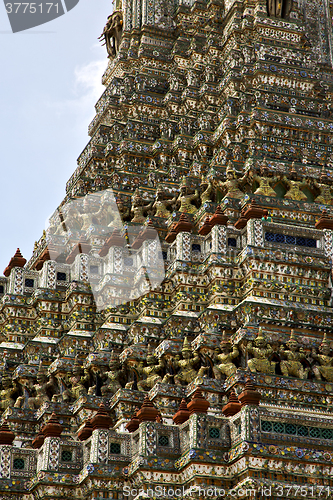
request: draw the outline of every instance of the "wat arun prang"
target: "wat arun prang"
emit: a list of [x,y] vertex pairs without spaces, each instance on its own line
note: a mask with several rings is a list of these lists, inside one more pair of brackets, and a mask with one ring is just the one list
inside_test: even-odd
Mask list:
[[0,279],[1,371],[0,500],[66,499],[71,500],[145,498],[140,489],[157,498],[329,498],[333,487],[333,310],[332,285],[333,217],[332,4],[327,0],[260,0],[144,1],[124,0],[116,5],[100,38],[105,44],[109,62],[103,77],[105,91],[96,105],[96,115],[89,127],[90,140],[78,160],[78,166],[66,187],[66,198],[50,220],[50,226],[35,246],[32,257],[27,263],[18,250]]

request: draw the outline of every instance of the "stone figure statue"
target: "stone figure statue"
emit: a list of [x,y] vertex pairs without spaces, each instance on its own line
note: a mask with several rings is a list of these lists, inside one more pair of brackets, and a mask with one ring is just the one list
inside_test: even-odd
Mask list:
[[40,365],[39,369],[37,373],[37,383],[32,386],[36,393],[35,397],[29,397],[28,400],[27,405],[29,409],[38,409],[46,402],[50,402],[50,398],[48,394],[49,391],[55,392],[56,383],[54,377],[51,377],[49,381],[47,375],[42,366]]
[[197,73],[193,69],[189,69],[186,76],[188,86],[191,86],[195,87],[199,86],[199,78]]
[[201,187],[203,191],[201,195],[200,196],[201,200],[201,204],[208,203],[212,202],[213,186],[211,179],[212,178],[205,179],[203,175],[202,178],[200,186]]
[[82,369],[76,358],[75,360],[73,370],[73,375],[70,379],[71,387],[71,396],[74,401],[78,399],[82,396],[87,394],[86,384],[90,382],[90,375],[87,369],[84,371],[84,375],[82,377]]
[[54,394],[51,400],[53,402],[69,402],[73,400],[71,392],[70,375],[70,374],[64,371],[59,371],[55,374],[55,378],[58,389],[57,393]]
[[219,188],[225,193],[224,196],[231,198],[243,198],[245,193],[238,188],[247,182],[248,174],[247,172],[243,177],[237,179],[237,175],[235,170],[232,165],[230,161],[226,170],[226,176],[227,180],[224,182],[219,181],[215,181],[215,185]]
[[[61,223],[56,226],[51,225],[49,229],[50,232],[56,235],[61,235],[65,234],[70,229],[71,231],[75,230],[76,231],[80,231],[84,222],[81,221],[81,217],[76,208],[70,204],[66,212],[62,212],[61,208],[58,209]],[[55,231],[53,231],[53,227],[57,227]]]
[[287,185],[289,189],[283,198],[299,201],[307,201],[307,197],[304,192],[300,191],[302,187],[307,187],[307,182],[305,181],[301,182],[297,180],[297,171],[296,173],[294,162],[293,162],[291,171],[290,172],[290,180],[285,175],[281,180]]
[[197,375],[201,375],[204,373],[197,372],[196,368],[200,362],[200,356],[196,353],[192,356],[192,350],[190,346],[187,338],[185,337],[182,350],[182,355],[183,359],[179,359],[179,356],[176,356],[175,363],[175,367],[179,369],[178,373],[174,376],[175,384],[180,385],[189,384],[195,379]]
[[304,368],[300,360],[307,358],[301,346],[298,350],[298,343],[295,337],[293,329],[291,331],[291,335],[289,340],[286,344],[288,349],[285,350],[282,346],[279,353],[287,359],[280,362],[281,373],[285,376],[289,376],[296,377],[302,379],[306,379],[308,375],[309,368]]
[[332,186],[332,179],[327,176],[323,171],[320,176],[319,182],[318,182],[314,180],[310,180],[311,185],[318,189],[320,193],[315,199],[314,202],[326,205],[332,205],[333,203]]
[[177,196],[171,199],[166,199],[165,194],[163,188],[159,185],[156,191],[156,196],[155,201],[153,204],[153,208],[155,211],[155,216],[158,217],[168,217],[172,214],[171,213],[168,209],[168,207],[171,207],[177,200]]
[[103,396],[107,396],[115,394],[118,390],[122,388],[120,380],[124,377],[124,370],[122,370],[119,359],[119,357],[115,355],[112,350],[110,358],[109,365],[110,370],[106,373],[107,379],[105,384],[101,387],[101,392]]
[[215,359],[217,362],[213,369],[214,373],[216,379],[221,379],[221,375],[225,375],[226,379],[232,375],[236,372],[237,368],[233,361],[239,354],[239,349],[235,346],[232,347],[230,341],[227,340],[225,332],[223,332],[222,340],[220,344],[221,354],[216,354]]
[[83,232],[88,231],[89,227],[93,225],[93,217],[96,216],[99,211],[100,211],[99,200],[96,198],[92,196],[86,196],[83,201],[82,212],[79,216],[82,222],[81,232],[82,231]]
[[1,383],[2,387],[0,391],[0,406],[1,410],[6,410],[9,406],[14,406],[15,400],[15,396],[18,392],[19,388],[15,381],[12,381],[11,377],[4,371],[3,371]]
[[285,18],[289,17],[291,11],[293,6],[293,0],[267,0],[267,12],[270,17]]
[[271,175],[268,167],[267,166],[266,162],[263,162],[260,169],[260,176],[253,173],[250,169],[250,176],[253,181],[258,183],[259,187],[254,191],[254,194],[273,197],[277,197],[277,194],[271,186],[271,184],[274,184],[279,181],[279,177]]
[[187,186],[186,179],[184,176],[181,184],[180,187],[180,193],[176,202],[180,205],[178,209],[180,213],[181,212],[190,213],[194,213],[197,209],[195,205],[192,202],[199,198],[199,194],[197,189],[194,194],[189,194],[189,190]]
[[318,354],[314,348],[312,351],[312,358],[319,362],[319,366],[317,365],[313,366],[313,371],[317,380],[322,380],[323,377],[326,381],[333,382],[333,357],[330,355],[331,349],[326,337],[326,333],[325,331],[323,340],[319,348],[319,352]]
[[115,11],[109,16],[105,27],[102,34],[100,35],[99,40],[104,39],[104,45],[106,45],[107,50],[109,58],[114,58],[118,52],[122,36],[123,28],[123,15],[121,11]]
[[143,198],[142,198],[138,189],[137,188],[132,198],[131,212],[132,212],[134,216],[131,220],[131,222],[138,223],[144,223],[146,219],[146,214],[148,210],[152,207],[153,203],[145,204]]
[[170,90],[173,91],[178,91],[179,89],[180,83],[181,83],[179,79],[176,75],[172,74],[169,75],[168,81],[170,85]]
[[100,208],[94,215],[92,219],[92,223],[95,225],[107,226],[110,227],[117,226],[118,220],[113,204],[111,203],[104,202]]
[[158,362],[154,354],[152,353],[150,344],[148,346],[147,361],[147,366],[142,369],[143,380],[139,381],[137,385],[138,386],[138,390],[145,391],[152,389],[156,383],[162,382],[161,372],[163,371],[164,367],[164,363],[162,357]]
[[179,123],[180,133],[185,135],[187,134],[191,134],[191,123],[188,118],[183,116],[180,120]]
[[155,172],[149,172],[148,176],[147,181],[149,187],[155,187],[156,183],[156,177]]
[[256,338],[254,341],[254,346],[251,341],[246,347],[246,351],[254,356],[253,358],[248,360],[247,364],[250,371],[255,373],[257,372],[271,374],[275,374],[275,367],[276,363],[268,359],[274,352],[271,346],[267,342],[266,338],[265,338],[261,327],[260,327]]
[[121,198],[117,198],[116,201],[117,207],[120,214],[121,218],[123,221],[127,221],[130,215],[130,208],[126,206],[123,202]]

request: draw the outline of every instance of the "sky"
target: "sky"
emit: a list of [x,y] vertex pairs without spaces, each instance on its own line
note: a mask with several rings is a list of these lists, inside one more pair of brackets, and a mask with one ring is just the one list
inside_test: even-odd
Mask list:
[[4,5],[0,3],[0,144],[1,151],[0,164],[0,198],[1,202],[0,223],[0,276],[18,247],[27,261],[31,257],[35,240],[39,239],[49,217],[64,198],[66,183],[76,168],[78,157],[89,140],[88,125],[95,115],[94,106],[104,89],[100,79],[108,64],[106,49],[97,40],[113,8],[111,0],[80,0],[79,4],[66,14],[46,24],[18,33],[12,34]]

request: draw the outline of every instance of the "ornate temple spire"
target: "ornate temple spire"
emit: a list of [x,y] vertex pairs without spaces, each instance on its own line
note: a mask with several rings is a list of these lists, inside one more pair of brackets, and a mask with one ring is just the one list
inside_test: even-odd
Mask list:
[[26,260],[22,255],[19,248],[17,248],[16,252],[12,258],[11,258],[9,263],[5,270],[4,269],[4,274],[7,278],[10,274],[10,272],[12,268],[17,267],[24,267],[25,263],[26,265]]

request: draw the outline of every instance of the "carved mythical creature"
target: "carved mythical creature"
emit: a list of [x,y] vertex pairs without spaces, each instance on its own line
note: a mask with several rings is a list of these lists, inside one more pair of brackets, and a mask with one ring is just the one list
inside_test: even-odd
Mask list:
[[131,211],[134,215],[134,216],[131,221],[131,222],[138,223],[144,223],[146,219],[146,215],[147,211],[151,208],[153,203],[145,204],[143,198],[142,198],[138,189],[137,188],[132,198],[132,202]]
[[51,401],[54,402],[68,402],[72,401],[72,397],[70,383],[70,377],[68,373],[64,371],[58,371],[55,376],[56,382],[59,389],[59,393],[54,394]]
[[219,364],[216,366],[214,366],[214,374],[216,379],[221,379],[221,375],[225,375],[226,379],[232,375],[236,372],[237,368],[233,361],[239,354],[239,349],[235,346],[231,347],[231,343],[226,338],[225,332],[223,332],[222,340],[220,346],[221,350],[221,354],[217,354],[215,358]]
[[314,201],[317,203],[328,205],[332,205],[333,203],[332,188],[332,179],[330,179],[323,171],[320,177],[319,182],[312,180],[310,181],[312,185],[320,191],[320,194],[316,197]]
[[102,386],[101,390],[102,396],[106,396],[114,394],[122,387],[120,380],[124,378],[124,370],[121,369],[119,358],[112,351],[110,357],[109,366],[110,370],[106,373],[107,379],[107,383]]
[[175,75],[171,73],[169,77],[168,81],[170,85],[170,90],[173,91],[178,91],[179,89],[180,83],[181,83],[178,77]]
[[259,186],[254,193],[255,194],[273,197],[277,197],[277,194],[271,186],[271,184],[275,184],[280,178],[276,176],[271,176],[269,169],[265,161],[264,161],[260,169],[260,176],[250,171],[250,175],[253,181],[258,182]]
[[94,215],[92,218],[92,222],[94,225],[98,225],[112,227],[115,225],[119,225],[119,217],[115,210],[113,203],[104,202],[98,211]]
[[149,390],[153,388],[156,383],[159,383],[163,381],[161,376],[161,372],[163,371],[165,365],[162,358],[157,362],[156,356],[152,353],[150,345],[148,345],[147,362],[147,366],[143,368],[142,373],[145,378],[143,380],[139,381],[137,385],[139,390]]
[[185,338],[183,344],[182,353],[183,359],[179,359],[179,356],[176,356],[175,363],[176,368],[180,368],[178,372],[174,377],[175,383],[179,385],[184,384],[189,384],[195,379],[197,375],[202,375],[206,368],[199,370],[199,373],[195,368],[200,364],[200,357],[196,352],[194,356],[192,356],[192,350],[190,346],[187,338]]
[[125,221],[129,218],[130,214],[130,208],[125,205],[124,204],[121,198],[117,198],[116,201],[117,207],[123,221]]
[[304,192],[300,191],[302,187],[307,187],[307,182],[305,181],[301,182],[297,180],[297,172],[296,172],[294,163],[293,161],[292,168],[290,174],[290,180],[285,175],[282,180],[290,188],[284,196],[284,198],[289,199],[300,201],[307,201],[307,197]]
[[293,0],[267,0],[267,12],[270,17],[285,18],[289,16],[293,6]]
[[109,16],[105,27],[102,34],[100,35],[99,39],[104,39],[104,45],[106,45],[107,50],[109,58],[114,58],[118,52],[122,36],[123,28],[123,15],[121,11],[115,11]]
[[82,369],[76,358],[73,369],[73,375],[70,379],[71,385],[71,394],[74,401],[79,398],[83,395],[87,394],[86,384],[90,381],[90,375],[86,369],[82,377]]
[[183,116],[179,121],[180,133],[185,135],[186,134],[191,134],[191,123],[188,119],[188,118]]
[[166,199],[165,196],[162,186],[158,186],[156,193],[156,196],[155,201],[152,208],[156,210],[155,215],[157,217],[168,217],[172,214],[171,213],[168,209],[168,207],[172,206],[177,200],[177,196],[172,199]]
[[49,391],[55,392],[56,383],[53,377],[49,380],[46,373],[40,364],[37,374],[37,384],[32,385],[36,393],[36,397],[29,397],[28,400],[27,405],[29,409],[39,409],[44,402],[50,402]]
[[296,377],[302,379],[306,379],[308,375],[309,368],[304,368],[300,360],[307,358],[301,346],[298,350],[298,343],[292,329],[291,334],[289,341],[286,344],[288,348],[286,351],[283,347],[280,350],[280,354],[287,358],[287,359],[280,362],[281,371],[284,376],[291,376]]
[[[50,225],[49,231],[57,235],[65,234],[69,228],[73,231],[73,230],[80,231],[82,227],[83,223],[81,220],[80,215],[77,210],[73,206],[69,206],[68,211],[64,214],[60,207],[58,210],[61,222],[58,226]],[[56,231],[53,230],[56,226]]]
[[321,380],[323,378],[329,382],[333,382],[333,358],[330,354],[331,349],[326,337],[326,333],[325,331],[323,340],[319,348],[319,352],[318,354],[314,348],[311,355],[313,359],[319,362],[320,366],[314,366],[313,371],[317,380]]
[[200,186],[204,190],[200,196],[201,200],[201,204],[208,203],[212,202],[213,185],[211,179],[212,178],[205,179],[203,175]]
[[12,383],[11,377],[3,370],[2,379],[2,388],[0,391],[0,409],[4,410],[11,406],[14,406],[15,401],[14,397],[18,392],[18,386],[14,380]]
[[96,216],[100,209],[99,205],[99,201],[93,196],[87,196],[84,198],[83,205],[83,213],[80,214],[80,218],[82,222],[81,232],[85,232],[93,223],[93,217]]
[[253,355],[252,359],[248,360],[248,367],[250,371],[255,373],[258,372],[262,373],[275,374],[275,367],[276,363],[268,359],[273,353],[272,347],[268,344],[261,327],[260,327],[256,338],[253,344],[251,341],[246,347],[247,352]]
[[198,75],[193,69],[189,69],[186,76],[188,86],[192,86],[196,87],[199,86],[199,79]]
[[235,170],[232,165],[230,161],[226,170],[226,177],[228,179],[224,182],[219,181],[215,181],[215,185],[223,191],[224,195],[230,198],[243,198],[245,193],[238,188],[243,185],[244,185],[248,177],[248,173],[241,177],[242,178],[238,178]]
[[194,213],[197,209],[195,205],[191,203],[197,199],[198,199],[199,195],[198,190],[197,191],[196,189],[194,194],[189,194],[189,190],[187,186],[186,179],[184,176],[181,184],[180,187],[180,193],[178,197],[177,202],[180,205],[178,210],[181,212],[190,213]]

